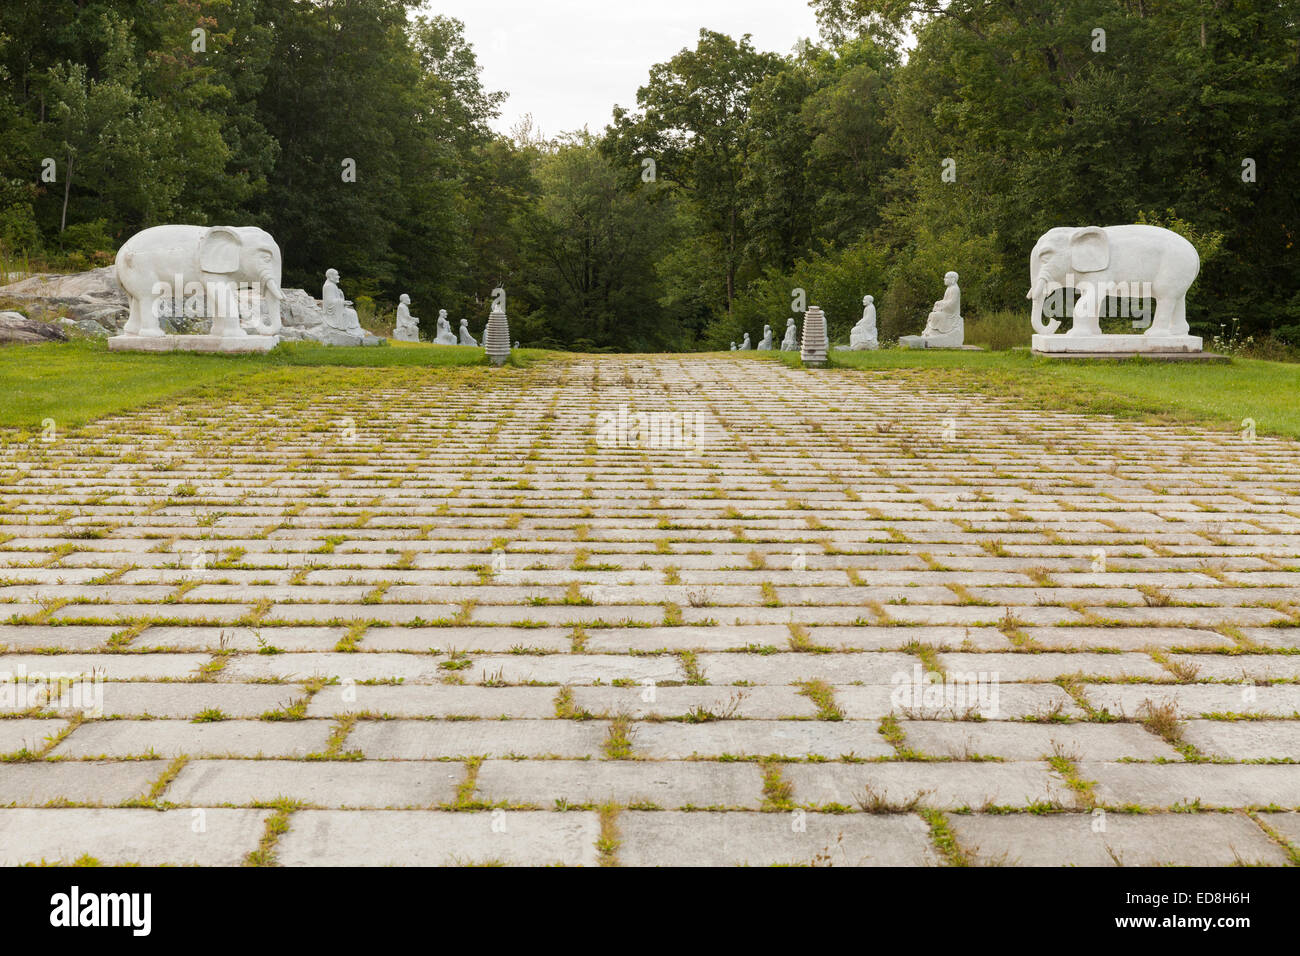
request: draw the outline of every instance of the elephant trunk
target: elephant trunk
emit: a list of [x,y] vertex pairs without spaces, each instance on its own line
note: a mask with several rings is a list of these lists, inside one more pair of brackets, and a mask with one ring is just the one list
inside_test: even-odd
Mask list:
[[1042,320],[1047,283],[1046,279],[1041,277],[1033,283],[1025,298],[1031,299],[1033,303],[1031,318],[1032,327],[1036,330],[1043,330],[1044,326]]

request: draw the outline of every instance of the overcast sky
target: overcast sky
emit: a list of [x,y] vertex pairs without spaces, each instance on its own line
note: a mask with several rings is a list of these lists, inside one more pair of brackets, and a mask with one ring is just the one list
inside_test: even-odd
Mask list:
[[636,90],[647,81],[650,65],[667,60],[684,47],[694,47],[701,27],[738,37],[749,32],[757,48],[787,54],[801,37],[817,37],[815,16],[805,0],[445,0],[430,0],[422,12],[451,16],[463,21],[483,72],[485,87],[510,94],[494,127],[505,133],[528,112],[547,136],[588,126],[597,132],[610,121],[612,106],[634,107]]

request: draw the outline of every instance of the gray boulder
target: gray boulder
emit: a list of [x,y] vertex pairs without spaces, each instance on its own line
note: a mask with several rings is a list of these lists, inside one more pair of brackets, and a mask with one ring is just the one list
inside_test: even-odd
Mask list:
[[115,331],[125,324],[129,313],[126,293],[118,283],[114,265],[85,272],[65,275],[55,274],[34,274],[0,289],[0,299],[21,304],[33,317],[53,319],[64,316],[76,321],[87,320],[95,322],[110,331]]
[[96,338],[107,338],[110,334],[109,330],[99,323],[89,319],[83,319],[77,320],[65,317],[58,320],[65,331],[73,332],[82,336]]
[[0,311],[0,344],[31,344],[54,341],[65,341],[67,336],[57,328],[47,323],[25,317],[21,313],[10,311]]

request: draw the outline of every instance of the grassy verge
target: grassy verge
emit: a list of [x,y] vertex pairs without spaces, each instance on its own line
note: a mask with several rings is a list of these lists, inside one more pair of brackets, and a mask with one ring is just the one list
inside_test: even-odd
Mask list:
[[[101,340],[0,348],[0,427],[36,427],[49,417],[62,428],[74,427],[103,416],[172,398],[200,386],[228,387],[255,375],[293,367],[321,367],[374,368],[378,367],[435,368],[487,366],[482,348],[405,344],[365,348],[343,348],[288,342],[267,355],[224,356],[189,353],[112,353]],[[538,350],[513,351],[509,364],[522,366],[545,359],[551,354]]]
[[[1137,359],[1120,361],[1066,362],[1034,357],[1028,351],[970,352],[887,349],[876,352],[831,353],[832,367],[870,371],[894,370],[1036,408],[1154,418],[1170,422],[1201,422],[1240,432],[1246,418],[1255,420],[1257,434],[1300,438],[1300,365],[1240,358],[1228,363],[1166,363]],[[798,353],[783,353],[777,359],[798,366]]]

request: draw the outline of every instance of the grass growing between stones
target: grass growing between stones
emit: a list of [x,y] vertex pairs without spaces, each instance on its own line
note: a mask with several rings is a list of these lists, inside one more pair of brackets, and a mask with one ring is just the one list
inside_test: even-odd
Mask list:
[[[1161,362],[1138,359],[1118,361],[1060,361],[1033,357],[1028,351],[970,352],[887,349],[876,352],[831,353],[830,366],[868,371],[890,371],[976,392],[1030,407],[1134,417],[1157,416],[1167,421],[1200,421],[1240,431],[1246,418],[1255,420],[1257,434],[1300,438],[1300,365],[1238,358],[1229,363]],[[777,360],[798,366],[798,354],[776,353]]]

